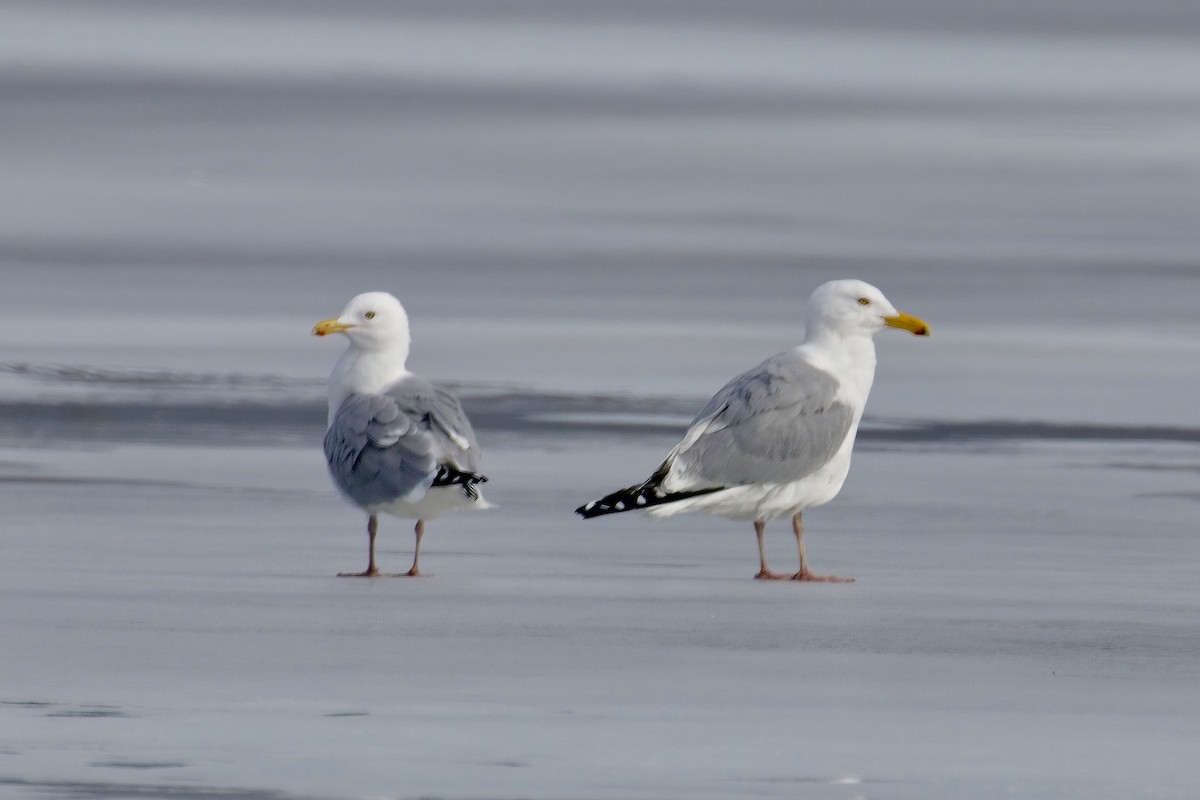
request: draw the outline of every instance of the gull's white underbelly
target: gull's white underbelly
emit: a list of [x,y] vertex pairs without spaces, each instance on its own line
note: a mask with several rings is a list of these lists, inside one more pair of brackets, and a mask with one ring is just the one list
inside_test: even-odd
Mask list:
[[403,518],[431,520],[450,512],[466,509],[471,510],[481,510],[491,507],[481,496],[474,500],[468,498],[460,486],[439,486],[430,488],[419,501],[411,501],[398,500],[372,505],[366,509],[371,513],[384,513]]
[[664,517],[691,511],[700,511],[741,521],[769,520],[792,515],[807,508],[823,505],[836,497],[848,475],[854,438],[851,434],[843,446],[827,463],[814,473],[798,480],[790,482],[753,484],[735,487],[651,508],[646,512],[655,517]]

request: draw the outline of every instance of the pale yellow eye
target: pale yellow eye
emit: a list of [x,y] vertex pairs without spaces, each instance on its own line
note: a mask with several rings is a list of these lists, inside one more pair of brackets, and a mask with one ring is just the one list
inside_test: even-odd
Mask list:
[[368,311],[364,313],[364,318],[368,320],[372,319],[376,316],[376,312],[372,311]]
[[857,301],[859,305],[865,306],[870,305],[870,300],[865,297],[859,297]]

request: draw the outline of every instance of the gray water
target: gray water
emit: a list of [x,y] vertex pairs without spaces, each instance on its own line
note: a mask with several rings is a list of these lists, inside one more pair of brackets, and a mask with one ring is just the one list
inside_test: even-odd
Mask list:
[[[0,7],[0,589],[0,795],[17,797],[500,798],[812,797],[816,798],[1193,797],[1200,730],[1200,608],[1194,586],[1200,466],[1200,225],[1200,11],[1179,3],[775,3],[313,2],[7,2]],[[882,333],[878,376],[849,481],[837,501],[807,515],[809,552],[819,569],[858,577],[851,587],[755,583],[753,534],[721,519],[577,521],[570,508],[651,471],[701,403],[730,376],[801,338],[806,295],[824,279],[865,278],[933,327],[931,340]],[[332,578],[365,558],[361,516],[334,495],[320,457],[324,380],[341,344],[307,335],[357,291],[394,291],[413,318],[413,369],[457,388],[480,433],[495,511],[433,523],[421,559],[435,578],[361,583]],[[385,569],[401,569],[412,551],[407,521],[386,520],[379,553]],[[790,533],[769,531],[774,565],[794,560]]]

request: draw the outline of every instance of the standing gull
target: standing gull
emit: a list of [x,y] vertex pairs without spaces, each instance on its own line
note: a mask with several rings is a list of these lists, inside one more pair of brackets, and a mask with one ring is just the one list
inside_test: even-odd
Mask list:
[[763,538],[767,521],[791,515],[799,554],[799,571],[789,577],[795,580],[840,582],[854,580],[813,574],[809,568],[804,547],[802,513],[807,508],[825,504],[837,495],[847,476],[856,434],[874,377],[876,358],[873,335],[887,327],[900,328],[922,337],[930,334],[924,321],[897,311],[877,288],[858,280],[837,280],[820,285],[810,297],[805,343],[772,357],[727,383],[694,418],[683,438],[648,479],[575,509],[584,518],[644,508],[655,517],[700,510],[733,519],[753,522],[760,558],[759,579],[778,579],[790,576],[772,572],[767,566]]
[[315,336],[343,333],[351,343],[334,366],[328,382],[329,412],[324,448],[333,482],[350,501],[368,513],[369,559],[365,572],[338,574],[342,576],[381,577],[375,562],[375,541],[379,512],[416,520],[413,565],[405,576],[419,576],[419,551],[426,521],[458,508],[489,508],[476,487],[488,479],[479,473],[480,453],[473,430],[456,397],[405,369],[410,343],[408,318],[398,299],[380,291],[354,296],[339,317],[317,323],[312,332]]

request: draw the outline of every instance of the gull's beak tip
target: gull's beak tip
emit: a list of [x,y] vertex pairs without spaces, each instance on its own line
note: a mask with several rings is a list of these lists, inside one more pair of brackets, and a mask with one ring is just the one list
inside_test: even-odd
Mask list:
[[929,325],[922,320],[909,314],[899,313],[894,316],[884,317],[884,321],[887,326],[909,331],[914,335],[927,337],[931,335]]
[[339,322],[337,318],[331,318],[317,323],[312,329],[311,334],[318,337],[323,337],[333,333],[341,333],[353,327],[355,325]]

